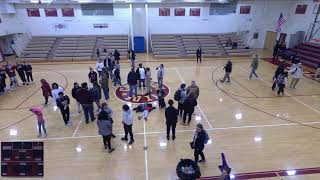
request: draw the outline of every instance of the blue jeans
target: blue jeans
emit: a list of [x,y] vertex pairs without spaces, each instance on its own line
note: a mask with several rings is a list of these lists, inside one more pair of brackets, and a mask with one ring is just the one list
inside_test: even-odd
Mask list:
[[107,88],[105,89],[103,89],[104,97],[105,95],[105,100],[108,100],[109,98],[109,89]]
[[114,85],[115,87],[118,83],[121,87],[121,80],[119,76],[119,78],[115,77],[114,78]]
[[253,74],[254,75],[255,75],[256,78],[258,78],[258,76],[255,71],[257,70],[253,68],[252,67],[249,77],[251,79]]
[[93,110],[94,112],[94,108],[93,104],[82,104],[83,111],[84,111],[85,118],[87,125],[89,122],[89,113],[90,115],[91,121],[94,121],[95,119],[94,114]]
[[38,126],[39,134],[41,135],[42,134],[41,131],[41,126],[43,130],[46,135],[47,133],[45,126],[45,122],[44,121],[42,122],[38,122]]
[[137,84],[133,85],[129,85],[130,90],[129,91],[129,95],[131,98],[134,94],[135,97],[137,94]]

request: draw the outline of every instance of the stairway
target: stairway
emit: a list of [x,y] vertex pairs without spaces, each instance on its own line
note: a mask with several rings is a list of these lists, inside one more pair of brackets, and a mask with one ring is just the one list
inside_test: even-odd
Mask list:
[[53,59],[53,58],[55,55],[56,51],[60,45],[63,39],[64,38],[56,38],[55,42],[53,43],[52,47],[49,52],[48,55],[48,59]]
[[186,56],[187,54],[185,48],[183,44],[182,37],[178,35],[176,36],[175,36],[177,47],[179,51],[179,56]]
[[224,46],[222,42],[220,41],[219,36],[212,36],[212,38],[217,40],[219,47],[219,48],[221,52],[222,57],[223,56],[227,56],[228,55],[224,48]]
[[293,49],[293,50],[297,53],[300,58],[301,63],[306,66],[313,68],[317,68],[318,64],[320,64],[320,46],[315,44],[307,43],[302,43],[298,45]]
[[106,55],[107,54],[103,54],[102,44],[103,42],[103,37],[97,37],[96,40],[93,50],[91,58],[92,57],[93,59],[97,58],[96,51],[96,49],[99,49],[100,51],[100,57],[105,57]]

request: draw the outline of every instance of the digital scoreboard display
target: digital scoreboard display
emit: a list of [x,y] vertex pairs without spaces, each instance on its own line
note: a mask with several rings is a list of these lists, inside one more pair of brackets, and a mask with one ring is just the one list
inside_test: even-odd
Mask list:
[[4,177],[43,177],[44,161],[44,154],[43,150],[44,150],[43,142],[1,142],[1,176]]

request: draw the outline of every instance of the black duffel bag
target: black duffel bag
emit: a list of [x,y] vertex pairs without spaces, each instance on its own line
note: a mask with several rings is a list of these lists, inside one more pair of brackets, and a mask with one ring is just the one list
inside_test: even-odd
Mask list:
[[201,174],[199,166],[192,160],[190,159],[181,159],[179,163],[177,165],[176,169],[176,173],[180,180],[195,180],[201,177]]

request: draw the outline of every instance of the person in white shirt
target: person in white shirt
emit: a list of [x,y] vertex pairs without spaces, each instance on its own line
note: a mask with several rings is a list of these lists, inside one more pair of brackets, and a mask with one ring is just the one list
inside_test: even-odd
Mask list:
[[52,83],[52,90],[51,95],[52,93],[52,98],[53,102],[52,100],[53,105],[56,105],[56,101],[59,97],[59,95],[57,95],[61,92],[64,93],[64,89],[61,87],[56,83]]
[[146,74],[146,70],[142,65],[142,63],[140,63],[138,68],[137,68],[136,72],[139,76],[139,88],[141,88],[141,83],[142,83],[144,88],[146,87],[145,84]]
[[301,63],[299,63],[297,64],[292,66],[290,70],[288,72],[292,74],[292,80],[289,87],[291,89],[295,89],[297,84],[302,76],[303,74],[303,69],[301,65]]
[[96,64],[96,68],[98,72],[99,77],[101,77],[102,73],[102,68],[104,68],[104,64],[102,60],[100,58],[99,60]]

